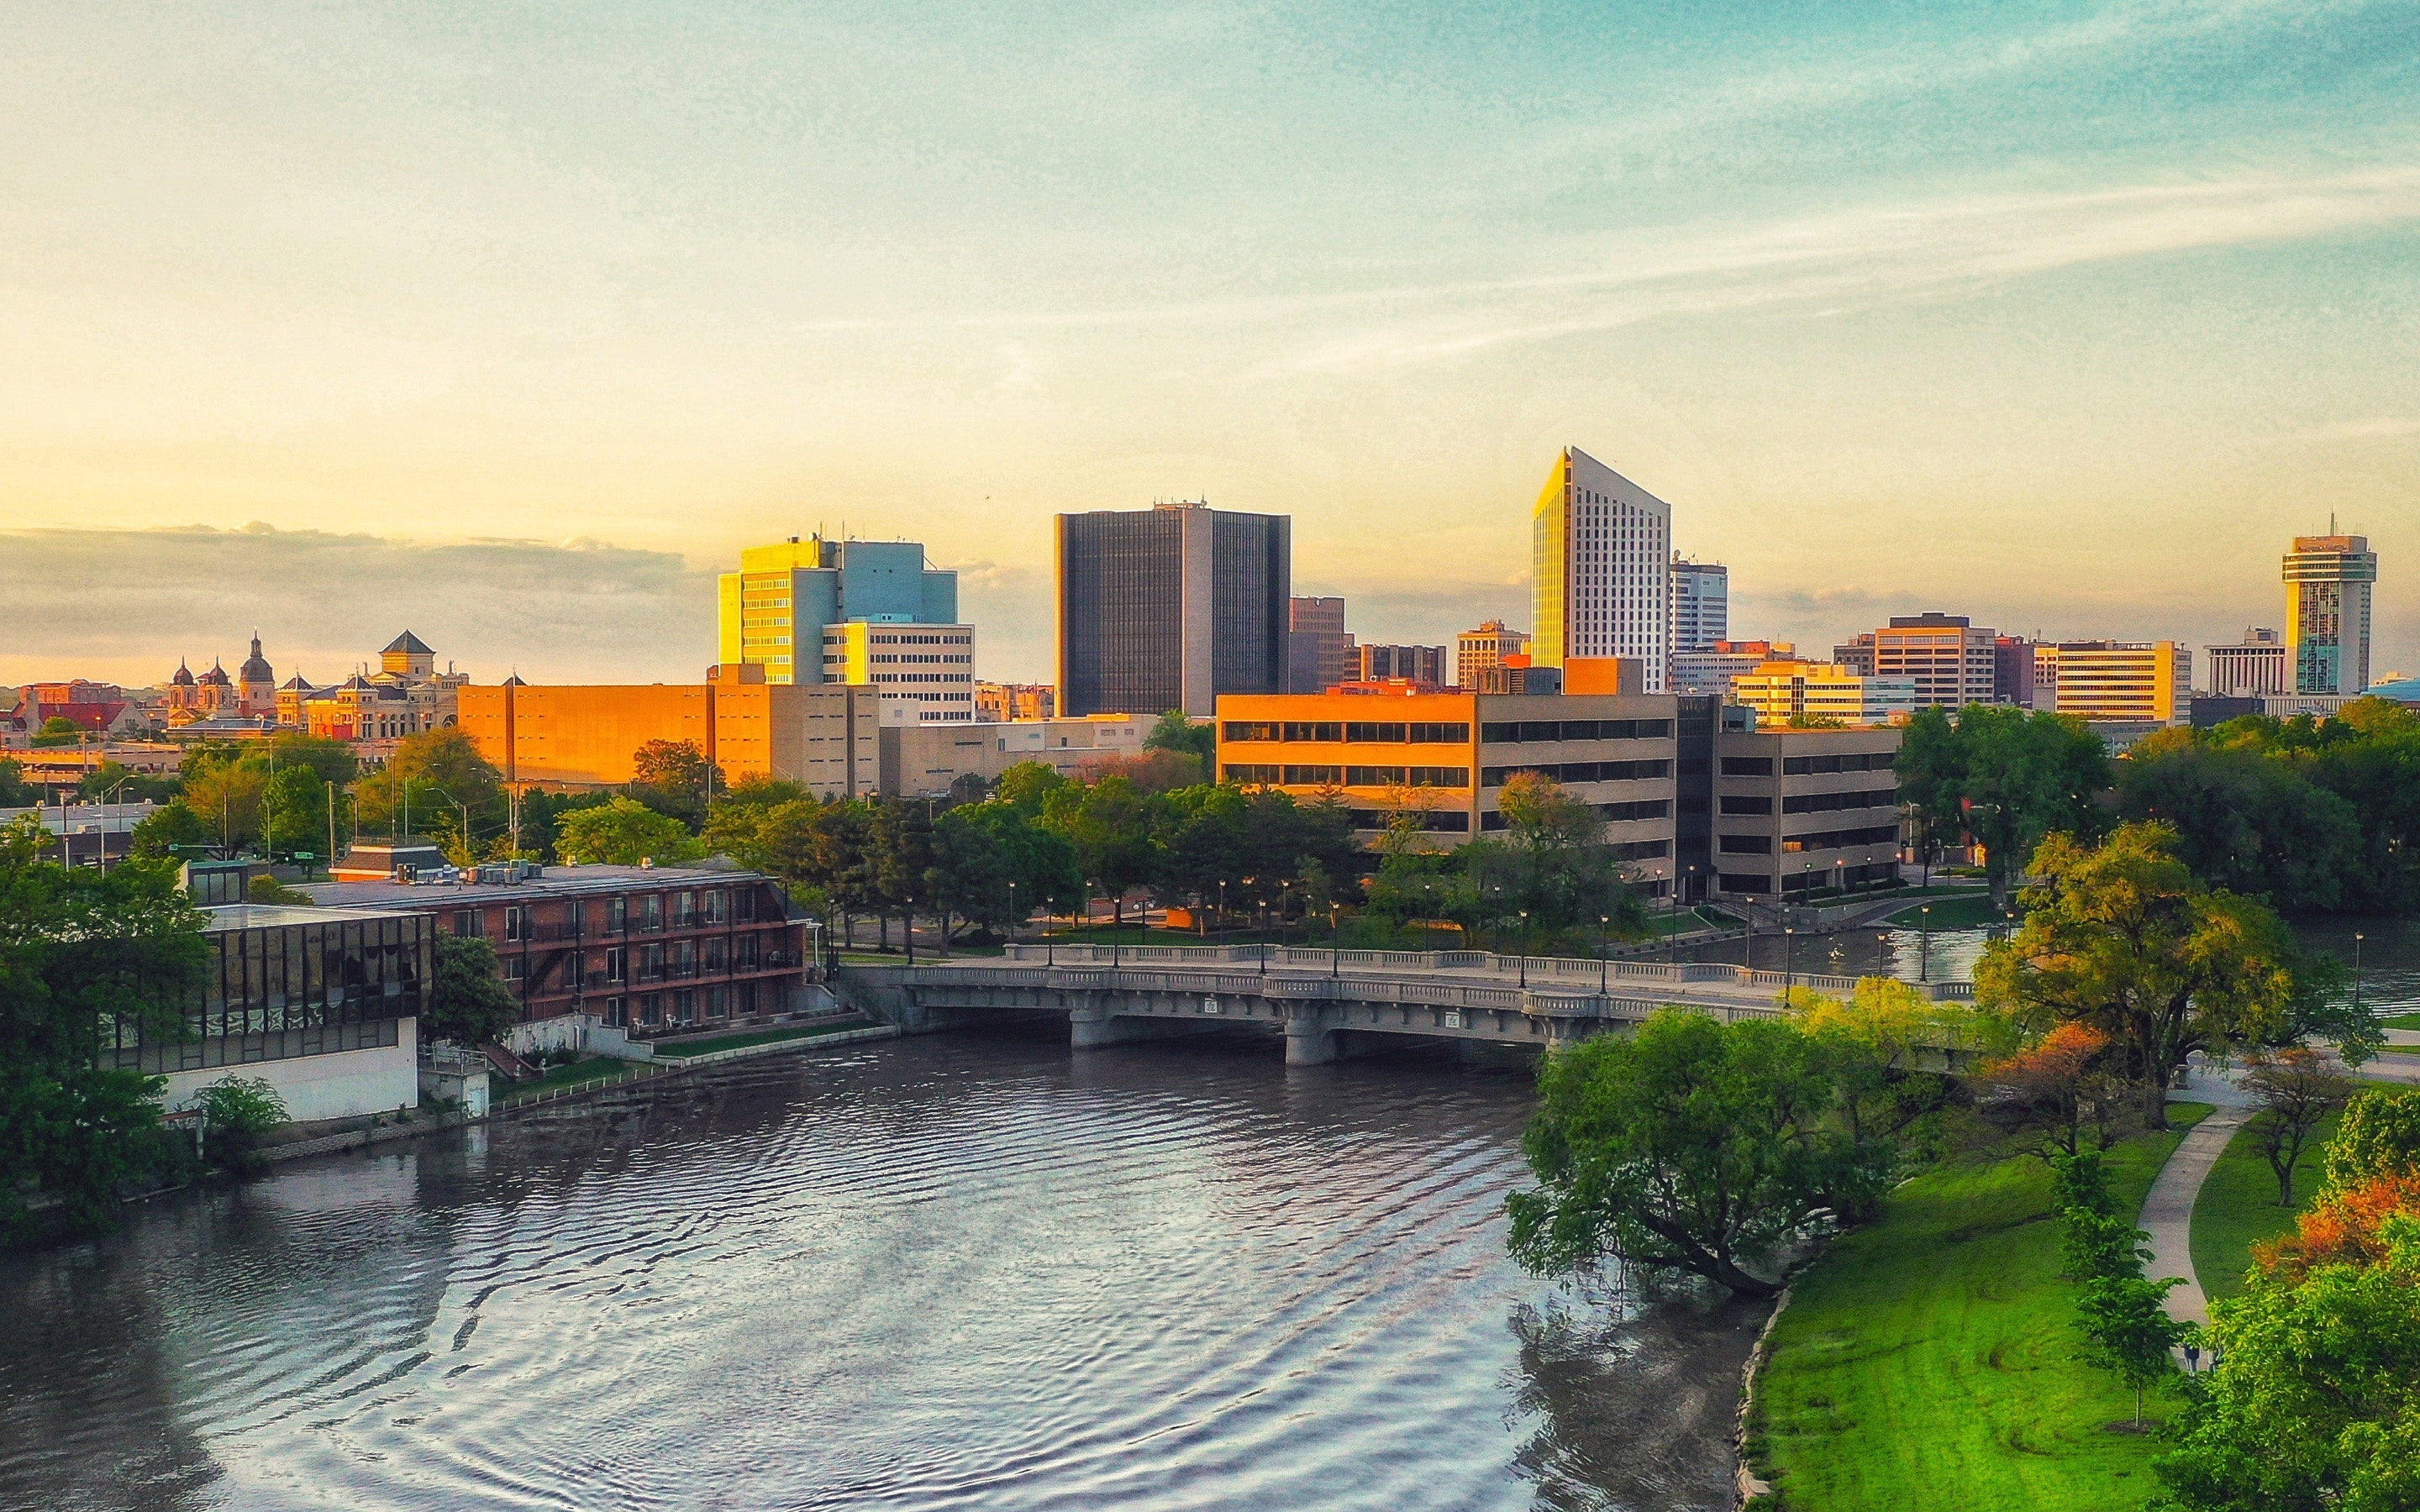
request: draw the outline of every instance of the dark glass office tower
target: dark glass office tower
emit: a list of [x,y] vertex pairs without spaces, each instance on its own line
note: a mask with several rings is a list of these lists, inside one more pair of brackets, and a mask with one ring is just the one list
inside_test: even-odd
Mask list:
[[1290,584],[1290,520],[1284,517],[1218,511],[1192,502],[1156,505],[1149,510],[1093,512],[1057,517],[1058,711],[1063,718],[1098,713],[1158,714],[1173,708],[1208,717],[1220,693],[1278,693],[1286,687]]

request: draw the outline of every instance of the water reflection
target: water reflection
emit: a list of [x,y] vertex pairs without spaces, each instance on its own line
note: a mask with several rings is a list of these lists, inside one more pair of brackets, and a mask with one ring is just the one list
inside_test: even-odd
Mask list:
[[1287,1071],[1275,1045],[1167,1044],[1074,1057],[1057,1041],[953,1036],[742,1064],[724,1074],[287,1170],[254,1187],[162,1200],[104,1245],[0,1263],[0,1505],[91,1508],[581,1506],[1690,1507],[1728,1505],[1731,1392],[1758,1319],[1752,1309],[1577,1301],[1523,1276],[1503,1257],[1502,1196],[1522,1174],[1516,1138],[1530,1101],[1526,1077],[1466,1071],[1420,1056]]

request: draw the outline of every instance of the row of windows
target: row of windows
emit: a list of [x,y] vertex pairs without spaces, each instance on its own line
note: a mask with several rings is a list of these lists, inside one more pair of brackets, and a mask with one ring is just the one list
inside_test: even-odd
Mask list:
[[1353,827],[1361,830],[1386,830],[1401,817],[1410,817],[1414,827],[1426,832],[1451,833],[1468,833],[1471,816],[1466,810],[1443,810],[1424,813],[1410,811],[1364,809],[1351,809],[1346,811]]
[[1483,767],[1481,785],[1497,788],[1521,773],[1535,773],[1564,782],[1641,780],[1672,777],[1673,763],[1668,759],[1534,764]]
[[1470,737],[1470,725],[1457,722],[1326,721],[1264,721],[1230,720],[1223,723],[1222,739],[1233,743],[1315,742],[1392,744],[1466,744]]
[[[613,896],[602,900],[601,933],[655,932],[666,928],[688,929],[728,922],[752,923],[757,918],[758,894],[753,888]],[[572,902],[565,922],[539,924],[530,904],[506,905],[502,911],[502,937],[507,941],[574,938],[583,933],[588,916],[585,902]],[[455,911],[451,932],[458,935],[475,936],[485,933],[484,909],[465,908]]]
[[[1779,849],[1786,853],[1845,848],[1896,842],[1900,834],[1895,825],[1805,834],[1784,839]],[[1727,834],[1720,836],[1718,849],[1727,854],[1770,855],[1774,852],[1774,838],[1767,834]]]
[[1890,770],[1895,764],[1896,751],[1879,751],[1789,756],[1784,759],[1783,768],[1785,775],[1808,775],[1847,772]]
[[1482,743],[1528,743],[1554,741],[1653,739],[1670,738],[1673,723],[1668,719],[1603,719],[1599,720],[1532,720],[1482,723],[1481,736]]
[[[1898,798],[1895,788],[1857,792],[1786,795],[1781,801],[1782,813],[1820,812],[1897,806]],[[1776,811],[1771,795],[1724,795],[1720,802],[1720,813],[1743,816],[1770,815]]]
[[1466,789],[1471,785],[1469,767],[1393,766],[1325,764],[1225,764],[1222,770],[1225,780],[1235,783],[1365,787],[1399,786]]

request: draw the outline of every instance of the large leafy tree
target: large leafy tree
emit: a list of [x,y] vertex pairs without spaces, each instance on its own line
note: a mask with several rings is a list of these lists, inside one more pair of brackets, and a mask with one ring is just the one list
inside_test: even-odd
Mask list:
[[0,1226],[21,1239],[37,1227],[29,1189],[57,1199],[54,1220],[78,1231],[107,1226],[115,1211],[115,1187],[149,1163],[161,1080],[101,1064],[101,1052],[124,1026],[155,1041],[178,1035],[188,995],[198,990],[204,966],[203,917],[178,888],[173,867],[136,859],[101,871],[63,868],[49,860],[50,839],[38,824],[23,821],[0,833]]
[[1995,903],[2006,905],[2012,880],[2022,874],[2035,847],[2051,833],[2093,835],[2104,826],[2099,799],[2112,780],[2102,739],[2077,719],[1999,705],[1969,704],[1952,717],[1936,710],[1923,711],[1911,722],[1897,763],[1902,799],[1918,820],[1921,840],[1931,847],[1961,830],[1985,848],[1986,868]]
[[2361,845],[2357,813],[2351,802],[2309,781],[2294,762],[2243,748],[2213,745],[2190,730],[2174,730],[2149,736],[2118,764],[2120,809],[2130,818],[2163,820],[2177,829],[2179,856],[2211,886],[2264,898],[2286,913],[2335,910],[2345,900],[2344,883],[2356,872]]
[[134,825],[130,837],[130,854],[137,859],[172,860],[190,856],[198,848],[218,845],[218,831],[179,798],[158,808]]
[[[2274,1265],[2240,1297],[2213,1304],[2210,1337],[2224,1351],[2223,1365],[2203,1376],[2199,1389],[2175,1427],[2178,1450],[2154,1463],[2166,1493],[2156,1504],[2179,1512],[2405,1512],[2420,1504],[2420,1217],[2409,1205],[2420,1193],[2416,1182],[2376,1222],[2371,1244],[2333,1247],[2340,1257],[2311,1265]],[[2342,1226],[2339,1214],[2306,1213],[2303,1227]]]
[[557,818],[555,845],[562,856],[594,864],[636,865],[645,859],[667,865],[693,858],[697,848],[685,825],[630,798],[616,796],[601,806],[565,812]]
[[2126,1074],[2139,1087],[2149,1126],[2164,1128],[2165,1086],[2193,1050],[2271,1041],[2290,1020],[2299,995],[2294,971],[2300,955],[2276,915],[2262,903],[2206,887],[2176,855],[2174,830],[2156,823],[2133,823],[2094,847],[2054,834],[2035,853],[2034,869],[2047,884],[2016,934],[1989,946],[1976,971],[1977,1000],[2040,1033],[2064,1022],[2087,1024],[2107,1035]]
[[187,775],[180,801],[202,820],[211,841],[232,853],[253,844],[260,836],[268,778],[265,766],[237,761],[208,764]]
[[1073,846],[1085,880],[1111,897],[1115,920],[1122,922],[1125,894],[1151,880],[1156,862],[1155,834],[1162,806],[1156,796],[1144,795],[1125,775],[1110,775],[1088,784],[1070,783],[1051,789],[1043,799],[1042,824],[1064,837]]
[[1145,748],[1169,750],[1192,755],[1195,759],[1202,780],[1215,780],[1217,775],[1213,769],[1217,747],[1216,725],[1209,722],[1196,722],[1181,711],[1171,710],[1161,714],[1144,739]]
[[712,795],[726,787],[720,768],[706,758],[694,742],[654,739],[640,745],[633,756],[634,776],[628,795],[683,822],[694,831],[704,825]]
[[1768,1296],[1780,1289],[1773,1270],[1780,1251],[1825,1209],[1860,1210],[1871,1201],[1885,1170],[1831,1119],[1836,1088],[1822,1049],[1786,1022],[1754,1020],[1727,1025],[1684,1010],[1667,1009],[1650,1017],[1632,1039],[1598,1037],[1553,1053],[1542,1072],[1540,1104],[1523,1141],[1538,1186],[1510,1197],[1512,1254],[1541,1274],[1570,1274],[1613,1257],[1630,1265],[1702,1276],[1743,1295]]
[[461,1046],[475,1046],[498,1040],[520,1018],[520,1006],[501,979],[499,960],[492,945],[483,937],[440,934],[436,942],[434,973],[421,1030],[424,1039],[446,1041]]
[[458,728],[446,728],[404,737],[385,768],[364,776],[355,786],[358,820],[364,830],[400,837],[408,815],[412,834],[450,836],[453,844],[469,853],[504,833],[508,822],[501,772],[482,755],[468,734]]

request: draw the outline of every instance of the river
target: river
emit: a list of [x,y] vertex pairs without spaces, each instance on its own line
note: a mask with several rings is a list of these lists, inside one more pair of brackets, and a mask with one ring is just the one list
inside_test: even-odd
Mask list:
[[1528,1079],[1416,1054],[1288,1071],[1276,1044],[1164,1043],[1075,1055],[1046,1036],[963,1034],[757,1059],[602,1103],[558,1105],[368,1153],[298,1163],[248,1186],[155,1198],[101,1243],[0,1261],[0,1506],[33,1509],[278,1508],[1727,1508],[1735,1389],[1760,1309],[1569,1292],[1526,1277],[1504,1257],[1503,1196],[1519,1182]]

